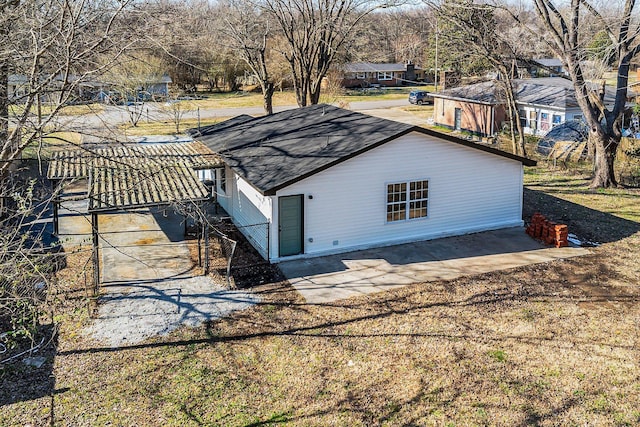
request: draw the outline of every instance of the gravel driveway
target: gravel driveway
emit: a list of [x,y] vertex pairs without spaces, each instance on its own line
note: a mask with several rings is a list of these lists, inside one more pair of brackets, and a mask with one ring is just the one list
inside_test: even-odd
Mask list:
[[182,238],[183,227],[182,218],[170,212],[146,210],[100,216],[102,296],[99,301],[97,317],[86,331],[92,337],[113,347],[135,344],[153,336],[166,334],[182,326],[195,327],[204,322],[221,318],[237,310],[245,309],[258,302],[257,296],[247,292],[227,290],[207,276],[192,276],[192,263],[188,249]]

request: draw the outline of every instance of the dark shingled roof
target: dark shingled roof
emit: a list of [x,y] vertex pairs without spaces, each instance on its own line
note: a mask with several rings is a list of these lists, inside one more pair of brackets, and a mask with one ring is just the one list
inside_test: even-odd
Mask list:
[[273,195],[278,190],[410,132],[418,132],[519,161],[526,165],[535,165],[533,161],[485,146],[411,125],[370,116],[328,105],[321,104],[281,112],[268,116],[253,118],[241,116],[205,128],[189,130],[190,134],[221,156],[232,169],[265,195]]
[[245,114],[243,114],[224,121],[222,122],[211,125],[205,127],[189,129],[187,132],[189,135],[195,138],[202,135],[213,134],[211,133],[227,130],[237,125],[250,121],[254,119],[253,117]]
[[[562,108],[577,108],[578,105],[572,81],[562,78],[539,78],[535,79],[528,79],[514,80],[517,103]],[[479,83],[452,88],[431,94],[437,98],[444,98],[493,105],[506,103],[503,89],[493,80]],[[605,104],[613,104],[615,100],[615,92],[607,88],[605,92]]]

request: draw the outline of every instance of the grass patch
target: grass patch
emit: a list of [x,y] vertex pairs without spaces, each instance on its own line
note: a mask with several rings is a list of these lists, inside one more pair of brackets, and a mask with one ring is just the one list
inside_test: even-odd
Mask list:
[[507,360],[507,356],[505,352],[502,350],[495,350],[488,352],[489,356],[496,361],[500,362],[504,362]]
[[[433,90],[433,86],[423,86],[421,87],[408,87],[390,88],[375,90],[346,90],[336,93],[330,93],[322,92],[320,102],[322,103],[339,103],[348,104],[352,102],[392,100],[403,99],[407,98],[410,90]],[[195,108],[199,107],[203,109],[214,108],[262,107],[263,103],[263,98],[261,93],[251,92],[236,92],[234,93],[217,93],[207,94],[206,98],[202,99],[189,101]],[[290,91],[274,92],[273,101],[274,106],[287,106],[296,104],[295,92]]]
[[[95,103],[91,104],[83,104],[62,106],[58,113],[59,115],[74,116],[78,116],[90,114],[97,114],[103,112],[105,108],[103,104]],[[15,116],[23,114],[25,110],[25,106],[21,104],[14,104],[9,106],[10,115]],[[41,105],[41,114],[46,115],[51,114],[56,108],[54,105],[46,104]],[[37,107],[33,104],[29,113],[33,115],[37,114]]]
[[[422,106],[412,106],[400,107],[400,109],[418,117],[425,119],[433,119],[434,109],[433,105],[424,105]],[[450,130],[439,125],[438,131],[443,131],[441,128],[447,129],[448,133]]]
[[60,112],[61,115],[73,116],[77,116],[91,114],[98,114],[103,112],[105,108],[104,104],[96,103],[91,104],[70,105],[63,107]]
[[72,148],[82,143],[82,136],[80,133],[67,131],[65,132],[54,132],[46,134],[42,139],[42,143],[39,141],[34,141],[25,148],[22,153],[22,157],[25,159],[48,158],[51,154],[54,151]]
[[[176,132],[176,127],[174,122],[170,120],[145,122],[141,120],[136,127],[131,126],[131,124],[127,123],[120,125],[120,130],[128,136],[161,135],[174,135]],[[180,128],[182,134],[188,129],[198,127],[198,119],[183,119],[180,123]],[[203,119],[199,120],[202,127],[218,123],[227,119],[229,119],[225,117],[220,118]]]
[[445,281],[419,284],[326,305],[306,305],[285,281],[253,287],[264,302],[228,318],[121,349],[111,349],[78,333],[87,313],[69,302],[82,302],[82,289],[73,280],[81,263],[71,261],[57,298],[63,300],[59,343],[53,370],[55,385],[49,393],[35,398],[19,398],[33,383],[15,381],[17,373],[0,375],[0,425],[48,424],[52,407],[56,425],[201,425],[252,426],[276,424],[297,426],[318,425],[356,426],[389,425],[637,425],[640,420],[640,373],[637,360],[638,319],[640,315],[640,214],[627,207],[628,200],[638,201],[637,189],[596,192],[588,191],[586,176],[540,168],[526,168],[525,216],[536,210],[567,223],[571,231],[604,243],[586,256]]
[[[263,98],[261,93],[251,92],[233,92],[229,93],[214,93],[208,94],[202,99],[193,100],[189,101],[194,108],[208,109],[217,108],[261,107],[263,104]],[[296,104],[295,94],[290,91],[274,92],[273,101],[273,106],[284,106]]]
[[77,145],[82,142],[82,135],[77,132],[66,131],[64,132],[58,132],[50,133],[43,137],[43,142],[48,145],[57,146],[65,146],[70,144]]

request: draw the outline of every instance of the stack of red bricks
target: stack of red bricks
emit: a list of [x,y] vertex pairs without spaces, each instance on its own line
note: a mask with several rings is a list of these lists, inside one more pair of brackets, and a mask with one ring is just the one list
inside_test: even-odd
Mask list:
[[545,216],[539,213],[535,213],[532,218],[531,222],[526,230],[527,234],[536,239],[540,240],[549,245],[554,245],[558,248],[568,246],[568,227],[564,224],[558,224],[545,218]]

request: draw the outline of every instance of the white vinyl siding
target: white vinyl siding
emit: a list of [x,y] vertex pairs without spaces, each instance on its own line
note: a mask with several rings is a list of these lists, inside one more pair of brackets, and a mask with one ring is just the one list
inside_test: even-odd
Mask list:
[[554,127],[565,122],[573,120],[582,120],[582,111],[578,108],[565,109],[559,108],[537,106],[529,104],[519,104],[519,111],[521,118],[521,123],[523,126],[525,134],[543,136]]
[[[215,188],[217,201],[224,210],[230,213],[230,198],[226,191],[226,176],[229,171],[226,167],[217,170],[216,182],[216,186]],[[223,181],[225,183],[223,186]]]
[[[277,196],[305,194],[304,238],[306,255],[346,251],[353,249],[413,241],[522,225],[522,163],[418,133],[410,133],[303,180],[277,192]],[[426,176],[429,181],[428,220],[386,222],[387,204],[385,196],[386,184],[424,180]],[[277,239],[271,239],[271,257],[277,262]],[[273,224],[277,224],[277,212],[274,212]]]
[[227,167],[226,174],[226,190],[223,196],[219,196],[219,203],[232,218],[234,223],[250,242],[266,260],[268,257],[268,248],[270,221],[272,211],[271,198],[267,196],[263,196],[249,184]]

